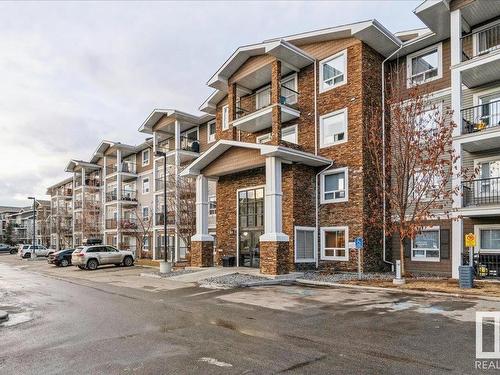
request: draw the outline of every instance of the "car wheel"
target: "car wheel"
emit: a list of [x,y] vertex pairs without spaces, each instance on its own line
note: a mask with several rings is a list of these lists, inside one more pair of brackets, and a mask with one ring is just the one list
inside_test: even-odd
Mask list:
[[26,259],[31,258],[31,253],[25,253],[23,257]]
[[15,250],[10,250],[10,254],[14,254],[18,251]]
[[87,269],[92,270],[93,270],[97,269],[98,265],[98,261],[95,259],[90,259],[87,263]]
[[129,267],[133,265],[134,261],[132,257],[130,256],[126,256],[123,261],[124,266]]
[[69,261],[66,259],[62,259],[60,262],[60,266],[65,267],[67,267],[69,265]]

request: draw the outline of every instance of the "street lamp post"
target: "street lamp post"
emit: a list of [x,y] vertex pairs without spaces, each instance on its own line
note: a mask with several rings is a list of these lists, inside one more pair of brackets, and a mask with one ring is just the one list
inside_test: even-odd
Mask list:
[[36,244],[35,246],[36,238],[36,198],[34,197],[28,197],[28,199],[33,200],[33,227],[32,242],[32,246],[31,257],[32,259],[36,258]]
[[164,235],[163,241],[164,247],[164,260],[160,262],[160,273],[167,273],[171,272],[172,265],[169,261],[167,241],[167,190],[166,169],[167,171],[166,164],[167,162],[166,157],[166,153],[161,151],[156,151],[156,157],[163,157],[163,193],[164,207],[163,211],[164,217],[163,221]]

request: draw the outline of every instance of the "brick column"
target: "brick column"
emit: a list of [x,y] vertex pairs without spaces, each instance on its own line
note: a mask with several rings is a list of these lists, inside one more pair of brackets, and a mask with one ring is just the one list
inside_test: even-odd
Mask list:
[[208,267],[213,266],[213,237],[208,234],[208,181],[206,177],[202,175],[198,175],[196,179],[196,234],[191,239],[191,266],[198,267]]
[[282,171],[281,160],[276,157],[266,157],[266,178],[265,201],[265,232],[260,238],[260,269],[262,273],[275,275],[288,273],[287,262],[287,255],[289,247],[289,237],[282,232]]
[[272,126],[271,139],[270,143],[276,145],[280,144],[281,136],[281,110],[280,106],[281,88],[281,61],[277,60],[272,62],[271,87],[271,95],[272,115]]
[[229,125],[229,129],[222,132],[227,133],[225,139],[233,140],[237,140],[236,133],[237,129],[232,126],[230,123],[236,119],[236,112],[237,90],[237,83],[232,83],[228,85],[228,105]]

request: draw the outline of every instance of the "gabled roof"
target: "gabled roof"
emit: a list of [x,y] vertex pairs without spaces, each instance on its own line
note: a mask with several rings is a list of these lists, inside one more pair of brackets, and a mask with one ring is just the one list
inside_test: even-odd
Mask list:
[[147,118],[141,125],[138,130],[145,133],[151,134],[153,127],[159,120],[165,116],[170,117],[173,121],[177,120],[181,121],[185,123],[192,124],[192,126],[200,125],[212,119],[213,116],[206,114],[199,116],[194,115],[181,111],[173,109],[154,109],[150,115]]
[[69,177],[53,185],[48,187],[47,190],[47,195],[50,195],[50,190],[56,188],[57,188],[64,185],[69,183],[73,181],[73,177]]
[[81,160],[78,160],[72,159],[67,165],[65,169],[66,172],[73,172],[74,170],[77,166],[86,167],[96,169],[102,168],[99,165]]

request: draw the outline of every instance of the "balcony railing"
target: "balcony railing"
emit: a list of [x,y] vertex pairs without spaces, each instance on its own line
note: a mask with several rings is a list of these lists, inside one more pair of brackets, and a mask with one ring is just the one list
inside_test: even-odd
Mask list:
[[[100,186],[100,182],[99,179],[93,178],[89,178],[85,180],[85,186],[90,187],[98,187]],[[75,187],[79,187],[82,186],[82,182],[81,177],[75,180]]]
[[[136,163],[129,161],[122,161],[124,162],[120,163],[122,173],[130,173],[134,174],[137,172]],[[108,164],[106,167],[106,174],[109,175],[118,172],[118,166],[120,166],[116,163],[111,163],[113,164]]]
[[486,178],[463,182],[462,184],[463,194],[463,207],[475,206],[479,206],[500,204],[500,177],[495,177],[493,178]]
[[[180,140],[180,150],[193,152],[198,153],[200,152],[200,144],[198,140],[185,137],[181,135]],[[171,137],[158,142],[157,149],[163,152],[175,151],[175,137]]]
[[117,191],[110,191],[112,192],[107,192],[105,198],[106,202],[110,202],[118,200],[117,199]]
[[116,229],[117,227],[117,220],[113,218],[111,219],[106,219],[105,226],[106,229]]
[[462,61],[466,61],[478,56],[481,56],[496,50],[500,48],[500,22],[494,25],[485,29],[468,34],[461,38],[462,50]]
[[125,218],[120,220],[120,229],[125,230],[123,231],[131,230],[135,230],[138,228],[137,219],[133,218]]
[[121,200],[124,201],[137,201],[137,191],[135,190],[126,189],[122,190],[122,195]]
[[461,112],[462,116],[462,134],[467,134],[477,132],[495,127],[500,126],[500,100],[499,100],[463,109]]
[[155,191],[159,191],[163,190],[164,186],[164,179],[162,178],[158,178],[160,179],[155,179]]
[[74,207],[75,209],[79,209],[83,207],[83,201],[81,200],[75,200],[74,203]]
[[[164,225],[164,220],[165,214],[163,213],[156,213],[155,218],[155,225]],[[174,213],[168,213],[167,216],[167,225],[173,225],[175,222],[175,217]]]

